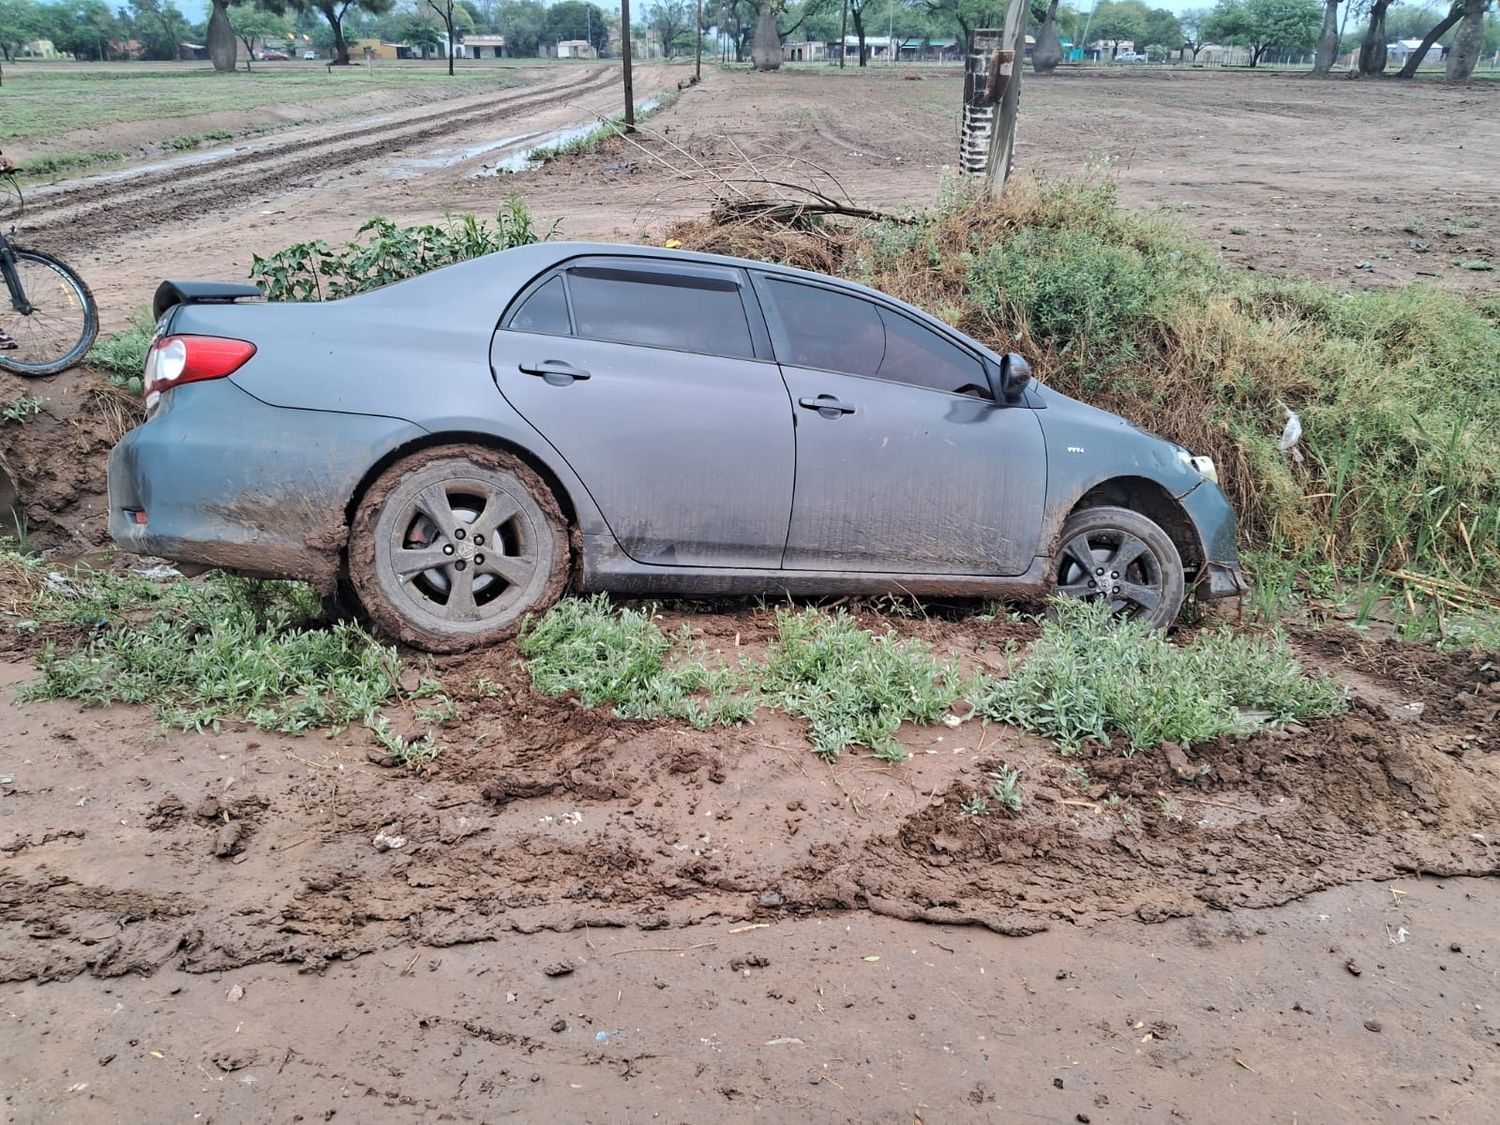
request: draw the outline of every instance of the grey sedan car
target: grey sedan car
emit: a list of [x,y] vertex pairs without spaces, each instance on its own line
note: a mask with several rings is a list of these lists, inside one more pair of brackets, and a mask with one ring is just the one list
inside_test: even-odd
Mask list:
[[567,590],[692,595],[882,593],[1036,599],[1054,592],[1105,600],[1120,613],[1170,625],[1188,596],[1220,597],[1241,591],[1234,516],[1208,460],[1034,382],[1018,355],[999,356],[917,309],[847,281],[756,262],[637,246],[546,242],[480,258],[358,296],[324,304],[260,303],[252,286],[168,281],[157,292],[158,333],[147,364],[148,417],[116,446],[110,461],[111,536],[126,550],[252,575],[305,580],[325,592],[349,590],[379,630],[425,650],[456,651],[504,637]]

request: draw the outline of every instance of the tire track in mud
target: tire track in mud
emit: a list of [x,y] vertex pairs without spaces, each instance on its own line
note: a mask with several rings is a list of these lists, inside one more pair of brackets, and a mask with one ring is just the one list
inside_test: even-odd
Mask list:
[[603,67],[576,78],[522,91],[507,99],[456,113],[451,108],[429,111],[409,118],[259,149],[205,164],[175,167],[108,183],[83,186],[29,204],[24,229],[28,240],[41,235],[50,249],[75,251],[102,239],[212,213],[245,198],[302,185],[319,176],[373,160],[473,126],[499,122],[559,104],[563,95],[590,95],[618,81],[612,68]]

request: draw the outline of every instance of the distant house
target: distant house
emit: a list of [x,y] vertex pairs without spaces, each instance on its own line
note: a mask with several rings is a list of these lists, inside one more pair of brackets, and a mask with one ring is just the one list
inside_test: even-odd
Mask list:
[[556,58],[596,59],[598,55],[596,50],[587,40],[563,40],[556,43]]
[[[916,62],[948,62],[961,60],[965,50],[956,38],[910,37],[899,41],[898,46],[898,58],[903,61]],[[1034,43],[1029,35],[1027,41],[1028,47]]]
[[496,34],[470,34],[463,39],[462,49],[467,56],[476,59],[489,57],[496,58],[504,58],[505,36]]
[[[1403,63],[1420,49],[1422,40],[1413,38],[1396,40],[1390,42],[1387,47],[1388,58],[1394,62]],[[1426,55],[1426,60],[1441,60],[1444,56],[1444,46],[1435,42]]]
[[783,62],[823,62],[828,60],[830,56],[830,47],[827,43],[808,41],[783,44]]
[[210,58],[208,48],[204,45],[194,44],[184,42],[179,44],[179,61],[206,61]]
[[360,38],[355,40],[350,49],[351,58],[369,58],[390,61],[401,59],[410,59],[416,57],[410,45],[393,43],[375,38]]
[[19,52],[20,57],[27,58],[54,59],[61,57],[51,39],[38,39],[22,45]]

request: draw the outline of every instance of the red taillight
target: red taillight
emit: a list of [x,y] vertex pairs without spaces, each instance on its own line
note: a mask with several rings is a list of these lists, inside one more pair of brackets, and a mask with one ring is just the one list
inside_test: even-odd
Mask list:
[[184,383],[222,378],[233,373],[255,354],[257,348],[250,342],[236,339],[193,335],[168,335],[154,342],[148,354],[143,380],[148,408],[153,406],[164,391]]

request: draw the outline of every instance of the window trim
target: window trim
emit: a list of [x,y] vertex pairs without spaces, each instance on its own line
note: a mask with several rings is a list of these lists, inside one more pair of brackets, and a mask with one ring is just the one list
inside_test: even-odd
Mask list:
[[[561,271],[555,268],[546,271],[524,286],[503,311],[499,323],[499,330],[553,338],[577,338],[574,328],[576,322],[573,312],[572,303],[565,278],[561,277]],[[569,326],[567,333],[561,334],[516,327],[513,323],[514,319],[534,295],[555,278],[561,278]]]
[[[789,335],[777,309],[773,291],[768,288],[769,283],[776,282],[827,291],[846,298],[863,301],[881,311],[900,317],[932,333],[975,361],[981,381],[973,384],[984,389],[986,357],[977,352],[948,325],[915,316],[888,300],[881,300],[869,294],[852,291],[839,285],[764,271],[753,271],[752,278],[770,332],[773,351],[790,351]],[[785,362],[785,366],[896,385],[974,402],[976,396],[899,379]],[[995,403],[986,390],[980,400],[997,405],[1008,405]]]

